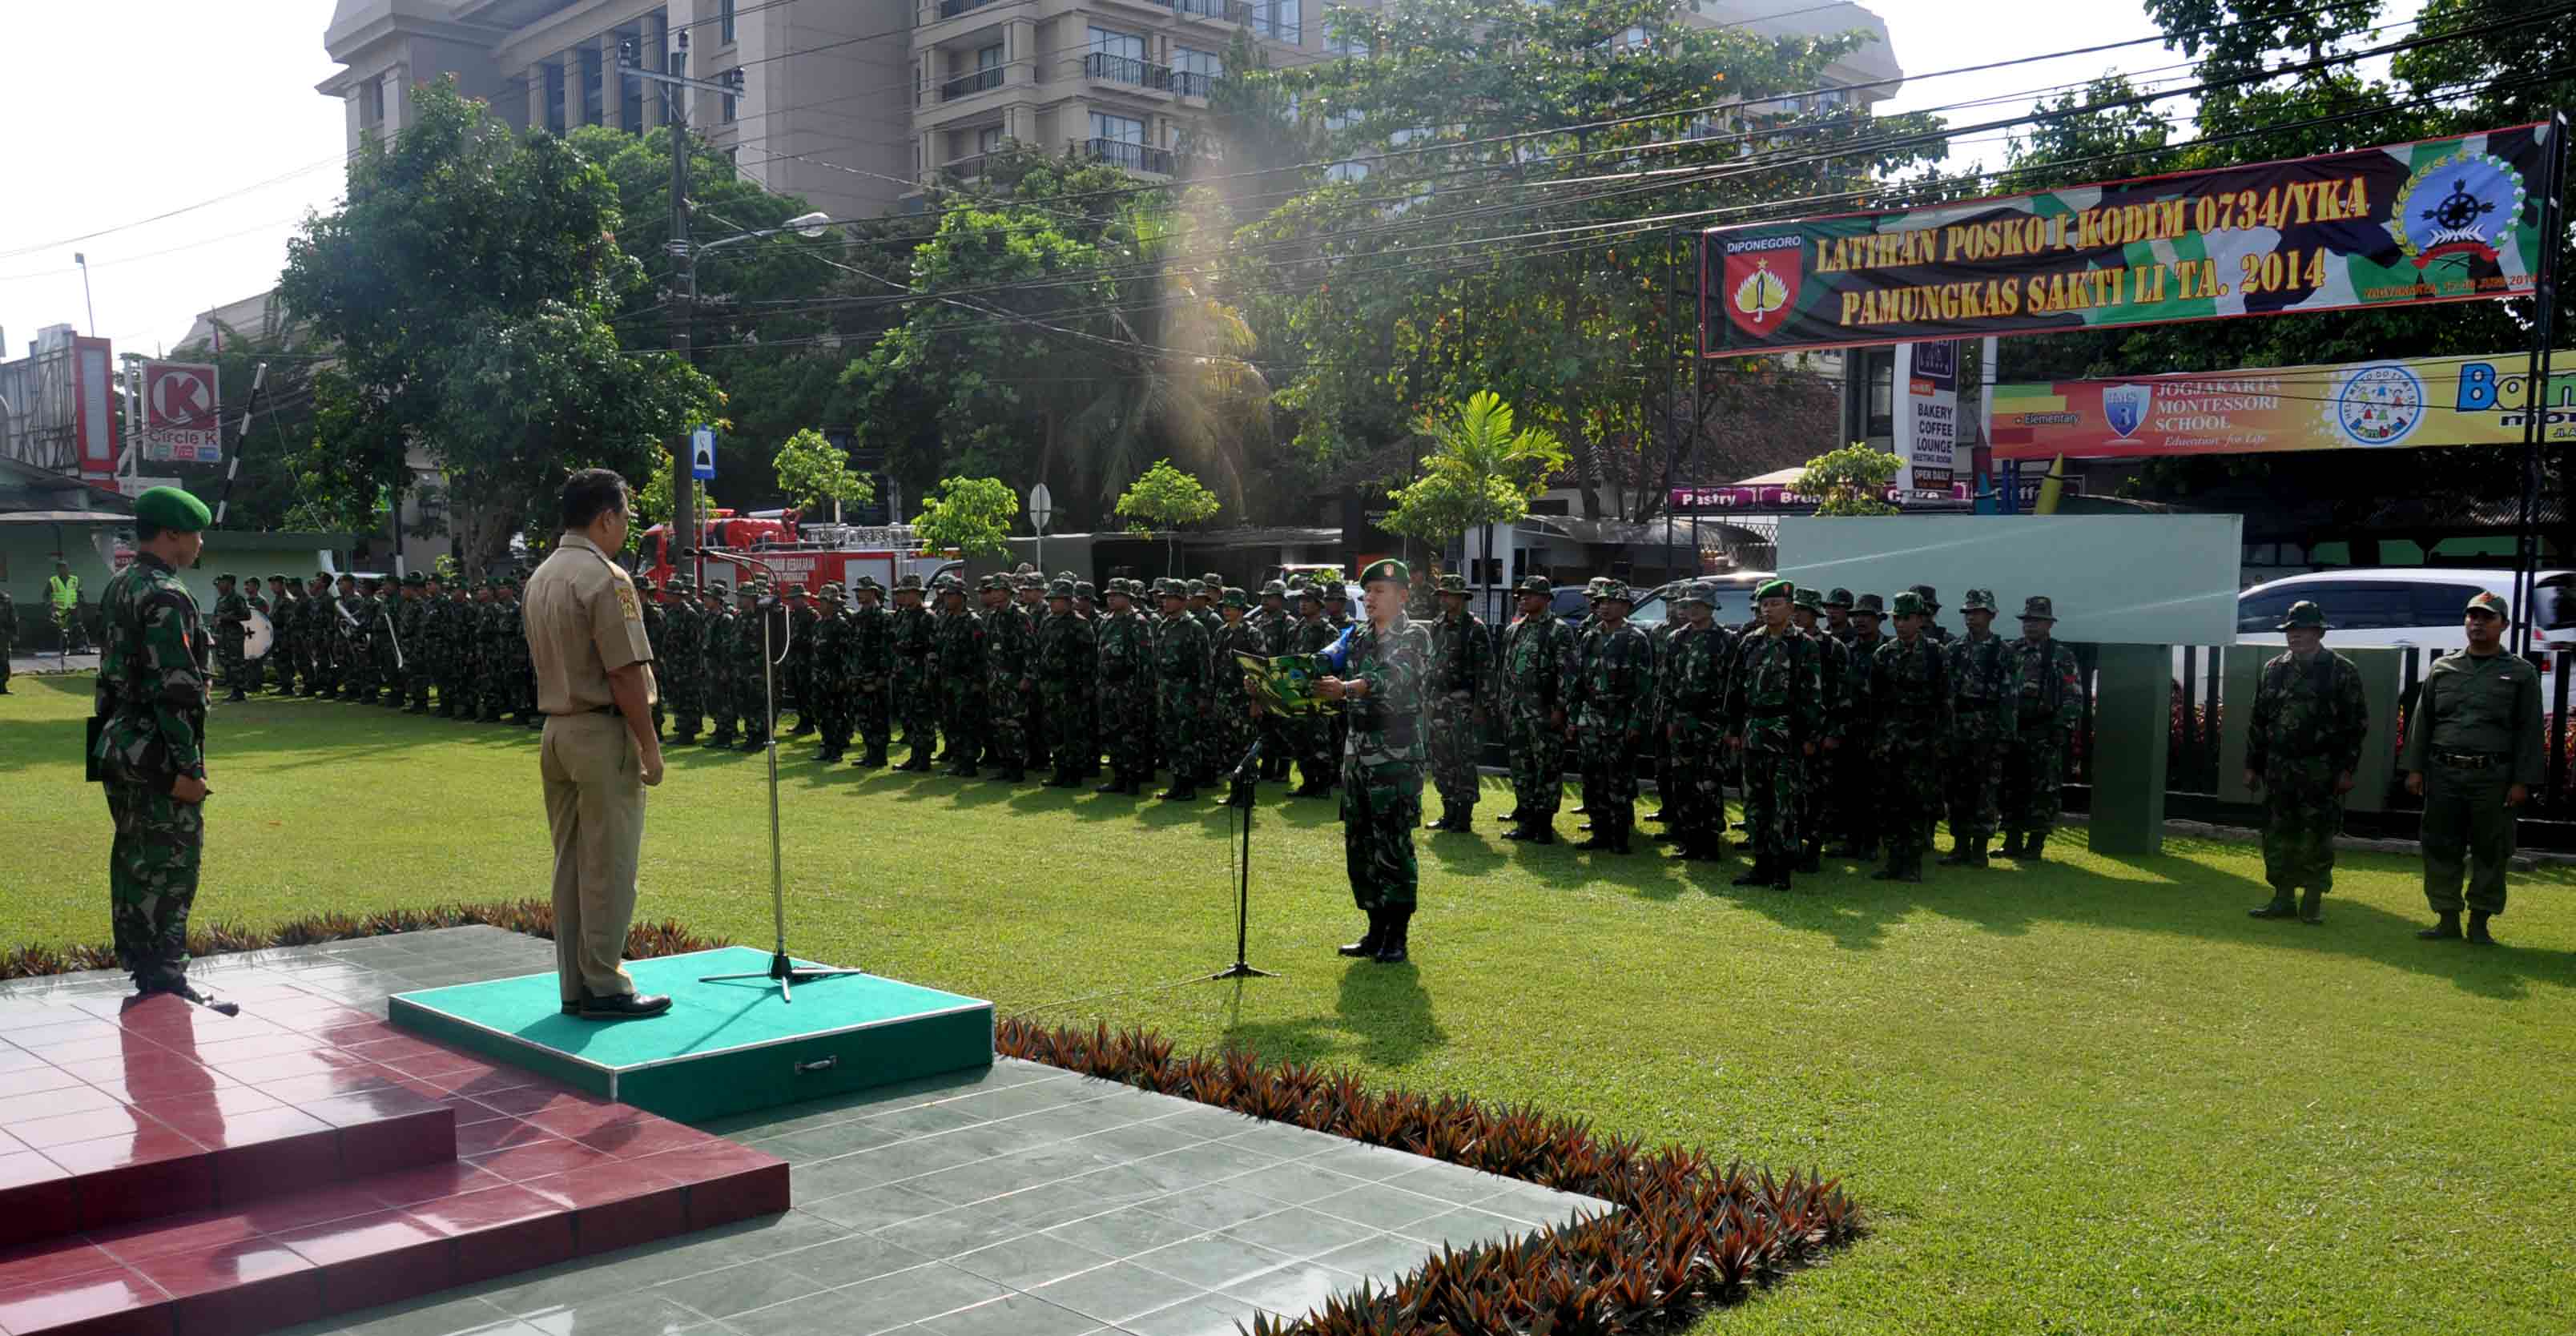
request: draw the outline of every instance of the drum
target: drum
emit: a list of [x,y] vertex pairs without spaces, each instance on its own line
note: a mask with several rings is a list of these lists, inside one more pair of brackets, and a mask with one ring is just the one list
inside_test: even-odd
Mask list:
[[273,623],[266,613],[254,608],[249,611],[249,617],[244,629],[244,643],[243,652],[245,660],[256,660],[264,658],[275,645],[275,631]]

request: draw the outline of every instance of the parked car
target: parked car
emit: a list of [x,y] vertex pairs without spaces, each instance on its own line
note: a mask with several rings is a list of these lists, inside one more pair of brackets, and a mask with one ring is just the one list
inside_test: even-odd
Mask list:
[[[2239,593],[2236,643],[2241,646],[2282,646],[2286,639],[2277,628],[2294,602],[2316,601],[2331,627],[2327,644],[2336,648],[2390,648],[2428,650],[2438,654],[2466,647],[2463,619],[2467,600],[2483,590],[2511,599],[2517,573],[2507,568],[2403,567],[2341,570],[2296,575],[2254,586]],[[2549,653],[2576,650],[2576,570],[2541,570],[2530,608],[2516,608],[2516,617],[2533,619],[2535,648]],[[2179,679],[2183,663],[2177,650],[2174,671]],[[2203,677],[2208,671],[2205,657],[2196,666]]]

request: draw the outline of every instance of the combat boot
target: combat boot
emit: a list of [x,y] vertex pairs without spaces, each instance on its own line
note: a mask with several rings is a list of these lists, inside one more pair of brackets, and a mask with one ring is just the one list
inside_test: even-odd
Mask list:
[[1806,841],[1794,870],[1806,873],[1821,873],[1822,840],[1811,839]]
[[1384,938],[1387,910],[1368,910],[1368,927],[1363,936],[1357,941],[1339,946],[1336,952],[1342,956],[1352,958],[1366,958],[1375,956]]
[[1757,853],[1750,868],[1745,872],[1731,879],[1731,885],[1740,887],[1767,886],[1773,882],[1773,860],[1770,856]]
[[2027,864],[2036,864],[2044,861],[2044,852],[2047,839],[2047,831],[2035,831],[2028,834],[2020,860]]
[[1779,891],[1787,891],[1792,889],[1792,863],[1785,858],[1774,863],[1769,888]]
[[1014,764],[998,769],[992,777],[993,781],[1009,784],[1025,783],[1025,772],[1022,766]]
[[2459,911],[2440,911],[2435,925],[2418,931],[2417,938],[2427,940],[2441,940],[2458,939],[2462,937]]
[[1999,853],[2002,858],[2018,859],[2023,856],[2025,835],[2021,830],[2007,830],[2003,835],[2001,847]]
[[1903,856],[1892,853],[1888,857],[1885,865],[1870,874],[1870,879],[1874,881],[1891,882],[1903,880]]
[[1502,823],[1508,825],[1516,825],[1522,823],[1523,815],[1516,805],[1512,810],[1502,814],[1497,819]]
[[1381,964],[1400,964],[1408,962],[1409,921],[1414,912],[1411,906],[1391,907],[1385,911],[1386,924],[1374,959]]
[[1591,837],[1572,846],[1578,851],[1623,852],[1619,847],[1619,840],[1606,822],[1586,823],[1585,829],[1593,831]]
[[1122,794],[1129,791],[1129,782],[1124,772],[1113,769],[1111,776],[1108,781],[1094,789],[1095,794],[1106,795]]
[[1157,795],[1160,800],[1177,802],[1195,800],[1198,796],[1196,786],[1186,774],[1176,775],[1171,787]]
[[1952,854],[1939,860],[1942,865],[1981,868],[1989,866],[1988,852],[1985,839],[1981,837],[1974,840],[1954,839],[1954,848]]
[[812,759],[817,763],[824,764],[834,764],[841,760],[843,756],[841,749],[826,744],[817,750]]
[[2488,928],[2490,912],[2471,910],[2469,921],[2464,937],[2468,943],[2479,945],[2495,945],[2495,940],[2491,935]]
[[2263,906],[2248,911],[2248,917],[2258,919],[2288,919],[2296,916],[2298,912],[2292,887],[2276,887],[2270,901]]
[[2323,922],[2322,911],[2322,891],[2312,887],[2303,892],[2300,904],[2300,917],[2303,923],[2313,926],[2321,926]]
[[1902,878],[1905,882],[1918,884],[1924,882],[1923,857],[1922,851],[1919,850],[1907,857]]

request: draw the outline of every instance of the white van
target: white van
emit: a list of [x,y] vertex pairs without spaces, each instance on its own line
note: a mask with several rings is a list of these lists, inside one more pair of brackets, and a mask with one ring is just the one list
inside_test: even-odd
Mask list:
[[[2430,649],[2438,653],[2465,648],[2464,615],[2468,600],[2483,590],[2511,600],[2516,572],[2504,568],[2410,567],[2343,570],[2297,575],[2257,585],[2239,594],[2237,644],[2281,646],[2286,640],[2277,629],[2293,602],[2314,601],[2322,608],[2330,628],[2327,642],[2330,647]],[[2576,649],[2576,571],[2542,569],[2537,575],[2532,608],[2516,607],[2516,617],[2532,619],[2534,649],[2552,652]]]

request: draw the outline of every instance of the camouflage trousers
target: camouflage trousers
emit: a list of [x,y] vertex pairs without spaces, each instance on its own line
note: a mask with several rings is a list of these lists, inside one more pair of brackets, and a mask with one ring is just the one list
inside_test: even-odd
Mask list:
[[2261,835],[2267,882],[2277,890],[2312,889],[2322,893],[2332,891],[2335,837],[2341,832],[2345,801],[2332,787],[2337,776],[2323,761],[2276,761],[2264,771],[2263,803],[2265,814]]
[[704,711],[694,673],[685,669],[674,669],[669,676],[659,681],[664,707],[672,723],[674,737],[683,740],[693,738],[702,726]]
[[986,682],[984,700],[984,744],[987,757],[992,763],[1007,769],[1025,769],[1029,744],[1026,734],[1025,694],[1020,687],[1021,679],[1011,676],[991,675]]
[[982,744],[982,691],[979,684],[972,685],[961,681],[944,682],[941,721],[943,734],[948,742],[949,760],[960,768],[976,764]]
[[447,704],[453,705],[453,681],[434,670],[427,655],[415,646],[408,658],[401,692],[413,706],[425,709],[430,705],[434,686],[441,688],[441,694]]
[[1097,754],[1091,747],[1090,701],[1085,683],[1052,680],[1042,684],[1043,719],[1047,727],[1045,741],[1052,769],[1059,775],[1086,776],[1096,766]]
[[1338,714],[1317,713],[1288,720],[1282,725],[1290,734],[1297,765],[1304,785],[1321,788],[1341,781],[1339,751],[1335,745]]
[[223,684],[232,691],[247,691],[252,684],[248,674],[248,664],[244,657],[244,641],[238,630],[229,628],[216,635],[216,660],[221,670]]
[[1344,823],[1346,866],[1356,906],[1364,911],[1413,908],[1417,901],[1418,873],[1412,833],[1421,820],[1423,778],[1419,766],[1401,763],[1364,765],[1355,759],[1345,759],[1339,812]]
[[1584,805],[1590,810],[1595,830],[1611,835],[1634,827],[1633,805],[1638,791],[1632,744],[1621,731],[1607,723],[1587,716],[1578,729]]
[[1479,787],[1477,764],[1480,748],[1475,707],[1472,700],[1445,693],[1434,701],[1429,712],[1428,745],[1433,782],[1445,807],[1469,809],[1477,802]]
[[1879,767],[1859,738],[1849,738],[1828,766],[1825,780],[1835,791],[1833,814],[1841,833],[1855,850],[1871,851],[1880,840],[1883,816],[1879,809]]
[[2066,746],[2066,734],[2044,725],[2023,725],[2030,730],[2004,745],[1998,789],[1998,804],[2001,826],[2005,831],[2045,834],[2054,828],[2062,807],[2062,772]]
[[1022,701],[1022,728],[1026,765],[1033,768],[1043,768],[1051,763],[1053,729],[1048,724],[1045,692],[1033,691],[1024,694]]
[[1799,832],[1802,840],[1819,845],[1842,828],[1840,794],[1836,779],[1845,759],[1844,748],[1839,745],[1833,750],[1825,750],[1820,742],[1817,754],[1805,759],[1799,806]]
[[1145,742],[1145,710],[1139,693],[1126,684],[1106,683],[1100,693],[1096,735],[1106,749],[1114,776],[1142,779],[1149,763]]
[[1161,760],[1180,778],[1192,775],[1200,761],[1199,741],[1203,722],[1198,713],[1199,697],[1192,682],[1159,684],[1155,704],[1155,719]]
[[755,650],[751,655],[735,664],[730,696],[741,734],[746,741],[767,741],[776,722],[776,702],[772,694],[773,688],[784,688],[784,682],[773,682],[768,676],[759,651]]
[[835,683],[817,674],[809,681],[810,693],[801,717],[814,724],[818,741],[823,748],[833,750],[846,748],[855,727],[854,703],[855,688],[847,684]]
[[11,676],[10,656],[12,648],[12,636],[0,633],[0,688],[6,688]]
[[853,732],[871,753],[882,754],[890,744],[892,727],[892,706],[888,682],[883,676],[861,681],[843,699],[844,724],[842,737],[845,744]]
[[139,986],[147,987],[182,975],[187,963],[186,940],[189,916],[198,887],[204,828],[202,805],[182,803],[146,786],[111,782],[102,785],[114,825],[109,878],[114,940],[120,966],[134,974]]
[[1526,822],[1537,824],[1552,818],[1561,805],[1566,742],[1561,729],[1553,726],[1545,712],[1528,709],[1514,709],[1506,721],[1506,749],[1517,808]]
[[1667,831],[1681,844],[1716,850],[1727,831],[1721,759],[1725,752],[1719,727],[1694,721],[1677,723],[1666,748],[1661,791]]
[[1765,859],[1795,858],[1801,851],[1801,818],[1807,792],[1807,758],[1795,753],[1748,750],[1741,755],[1745,822],[1754,852]]
[[1211,700],[1210,713],[1201,720],[1203,775],[1213,781],[1229,777],[1253,745],[1256,732],[1249,710],[1250,702],[1238,692],[1230,696],[1220,695]]
[[703,670],[699,680],[700,697],[708,717],[711,737],[718,742],[732,740],[736,735],[736,712],[733,699],[734,689],[730,674],[717,665],[710,664]]
[[908,748],[936,747],[939,721],[939,698],[929,681],[927,669],[917,666],[919,657],[902,660],[894,678],[892,709],[901,724],[903,740]]
[[1896,857],[1919,855],[1931,846],[1931,830],[1941,811],[1941,771],[1935,743],[1895,741],[1872,757],[1878,785],[1875,813],[1887,852]]
[[1991,838],[1999,822],[1998,792],[2006,741],[1998,738],[1957,737],[1951,745],[1944,798],[1953,839],[1973,842]]

